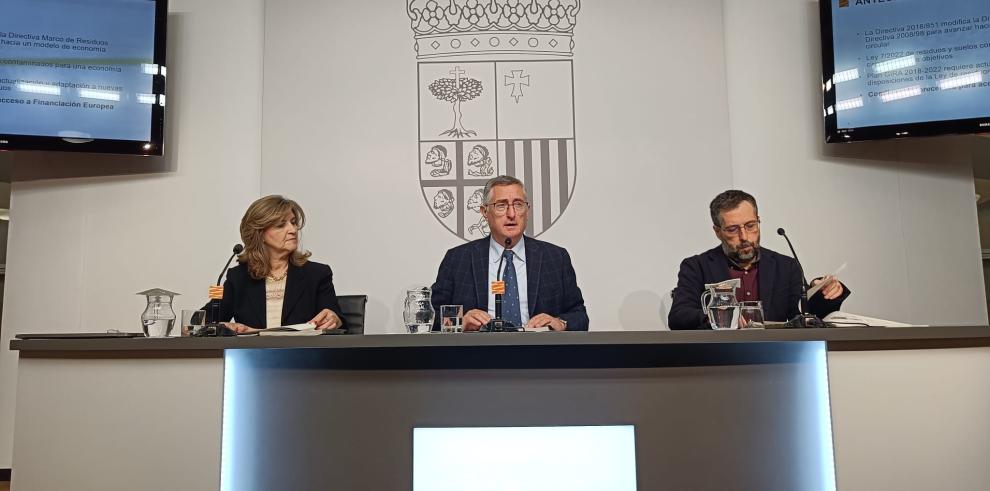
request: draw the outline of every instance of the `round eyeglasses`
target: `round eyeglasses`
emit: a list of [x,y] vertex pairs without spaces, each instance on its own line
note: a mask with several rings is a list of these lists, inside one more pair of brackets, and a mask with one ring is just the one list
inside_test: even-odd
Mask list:
[[726,227],[721,227],[721,230],[725,233],[734,235],[738,235],[743,229],[748,233],[753,233],[759,230],[760,224],[760,220],[753,220],[745,223],[741,225],[734,225]]
[[[507,201],[498,201],[487,205],[496,215],[501,216],[506,214],[510,205]],[[512,201],[511,206],[514,210],[516,214],[522,214],[528,211],[530,204],[529,202],[516,200],[518,201]]]

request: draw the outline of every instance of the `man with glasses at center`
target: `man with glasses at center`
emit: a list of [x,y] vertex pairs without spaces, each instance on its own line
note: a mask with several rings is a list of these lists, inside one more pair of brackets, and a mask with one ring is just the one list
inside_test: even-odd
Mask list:
[[[569,255],[565,249],[546,242],[523,236],[527,223],[530,206],[522,182],[512,176],[499,176],[487,181],[479,210],[490,227],[491,235],[448,250],[439,268],[436,281],[432,287],[432,303],[438,314],[442,305],[462,305],[464,310],[463,325],[466,331],[478,330],[494,317],[494,297],[489,286],[496,278],[501,259],[502,263],[501,279],[506,284],[503,299],[502,318],[516,325],[530,328],[547,327],[552,330],[588,330],[589,321],[583,299]],[[439,314],[433,328],[439,329]]]
[[[682,261],[668,319],[668,327],[673,330],[682,329],[709,329],[710,325],[701,305],[701,296],[705,285],[738,278],[742,286],[736,290],[737,301],[761,301],[765,319],[769,321],[787,321],[800,313],[799,305],[802,277],[797,262],[793,259],[760,246],[760,222],[756,200],[751,194],[737,190],[728,190],[715,197],[709,206],[714,232],[722,244],[710,250]],[[829,282],[808,299],[808,312],[821,317],[840,309],[842,303],[851,292],[835,278],[827,277],[812,281],[812,287],[823,281]]]

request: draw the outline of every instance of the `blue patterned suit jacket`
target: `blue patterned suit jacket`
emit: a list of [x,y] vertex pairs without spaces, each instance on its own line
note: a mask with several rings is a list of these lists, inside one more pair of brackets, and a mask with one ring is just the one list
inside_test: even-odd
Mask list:
[[[581,291],[576,282],[576,276],[569,255],[565,249],[549,243],[526,237],[524,242],[526,255],[527,295],[530,317],[543,313],[564,319],[567,323],[567,330],[588,330],[589,322]],[[448,250],[439,268],[436,281],[432,287],[432,303],[438,314],[440,305],[463,305],[465,313],[473,309],[488,310],[488,266],[490,238],[484,237]],[[434,329],[439,329],[439,315],[437,315],[434,324]]]

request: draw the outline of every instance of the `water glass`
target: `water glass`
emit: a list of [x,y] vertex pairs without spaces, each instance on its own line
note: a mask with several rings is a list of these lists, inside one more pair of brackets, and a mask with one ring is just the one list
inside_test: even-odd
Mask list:
[[745,328],[749,328],[758,329],[765,328],[764,314],[761,301],[745,301],[740,303],[741,326]]
[[204,310],[181,310],[181,336],[186,337],[191,335],[204,326],[206,311]]
[[463,332],[463,306],[459,305],[443,305],[440,307],[441,315],[441,332],[446,333],[456,333]]

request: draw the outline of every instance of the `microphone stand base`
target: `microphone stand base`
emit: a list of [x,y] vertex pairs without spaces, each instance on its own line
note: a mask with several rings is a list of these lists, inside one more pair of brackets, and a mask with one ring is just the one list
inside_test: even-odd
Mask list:
[[480,329],[480,332],[517,332],[521,330],[521,328],[510,321],[496,318],[491,320]]
[[193,337],[222,337],[237,336],[236,332],[219,323],[209,323],[189,335]]
[[790,328],[822,328],[827,327],[827,324],[814,314],[798,314],[798,315],[789,320],[785,323],[785,327]]

